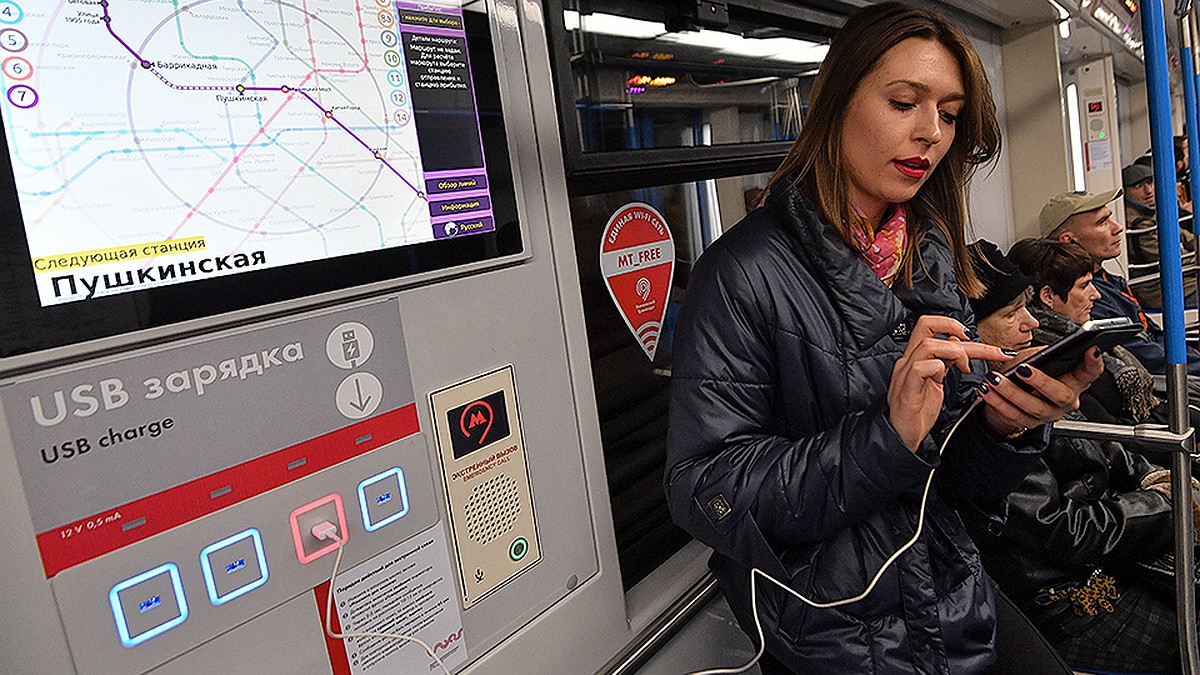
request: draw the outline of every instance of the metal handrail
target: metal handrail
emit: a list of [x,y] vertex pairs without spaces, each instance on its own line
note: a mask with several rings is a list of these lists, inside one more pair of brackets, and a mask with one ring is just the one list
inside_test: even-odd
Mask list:
[[[1171,453],[1172,506],[1175,540],[1175,577],[1177,629],[1182,671],[1187,675],[1196,675],[1200,667],[1200,645],[1197,638],[1196,601],[1193,539],[1195,528],[1192,511],[1191,456],[1195,443],[1189,424],[1187,402],[1187,352],[1184,322],[1182,267],[1178,201],[1167,196],[1175,194],[1175,168],[1171,111],[1171,100],[1165,22],[1162,2],[1145,2],[1140,4],[1147,85],[1155,191],[1164,197],[1157,205],[1158,246],[1163,302],[1169,413],[1169,433],[1177,445],[1185,437],[1187,451]],[[1195,136],[1197,124],[1196,85],[1196,65],[1193,46],[1195,16],[1191,0],[1179,0],[1175,7],[1182,35],[1181,57],[1185,94],[1185,117],[1190,136]],[[1193,150],[1192,161],[1196,161],[1194,140],[1189,143]]]

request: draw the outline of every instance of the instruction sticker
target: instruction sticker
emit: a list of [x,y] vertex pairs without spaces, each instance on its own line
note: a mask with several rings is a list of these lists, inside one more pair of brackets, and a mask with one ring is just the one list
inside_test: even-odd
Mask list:
[[[462,619],[456,602],[447,544],[443,529],[440,524],[338,575],[333,586],[334,610],[331,622],[334,631],[351,635],[343,640],[325,637],[334,675],[381,675],[391,673],[421,673],[438,671],[438,667],[419,643],[399,637],[353,637],[353,633],[384,633],[396,636],[410,636],[424,642],[450,671],[467,660]],[[330,584],[326,583],[313,590],[323,621]]]
[[663,216],[649,204],[634,202],[619,208],[610,218],[604,228],[600,252],[600,267],[610,294],[626,324],[649,358],[653,361],[661,332],[673,276],[675,250],[672,235]]

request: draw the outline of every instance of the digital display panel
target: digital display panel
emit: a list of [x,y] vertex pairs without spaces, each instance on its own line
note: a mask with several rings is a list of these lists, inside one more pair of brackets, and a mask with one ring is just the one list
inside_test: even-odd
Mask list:
[[280,2],[263,0],[61,0],[54,2],[0,1],[0,54],[4,91],[1,103],[10,195],[0,214],[1,307],[49,327],[37,336],[0,328],[0,354],[7,355],[517,253],[521,246],[487,18],[475,6],[466,11],[454,0],[416,3],[388,0]]

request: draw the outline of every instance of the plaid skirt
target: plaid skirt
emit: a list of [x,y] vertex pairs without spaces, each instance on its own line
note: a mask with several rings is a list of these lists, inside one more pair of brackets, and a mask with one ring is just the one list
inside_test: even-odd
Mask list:
[[1064,598],[1033,611],[1030,617],[1071,667],[1078,669],[1164,673],[1176,673],[1181,670],[1174,606],[1166,603],[1155,593],[1137,585],[1122,584],[1118,581],[1119,598],[1112,603],[1114,611],[1093,616],[1077,616],[1069,600]]

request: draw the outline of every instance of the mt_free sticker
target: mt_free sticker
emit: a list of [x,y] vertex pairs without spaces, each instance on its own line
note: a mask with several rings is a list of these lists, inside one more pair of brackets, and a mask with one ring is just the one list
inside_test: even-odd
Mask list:
[[653,361],[661,332],[673,278],[675,251],[673,237],[663,216],[650,205],[633,201],[617,209],[608,220],[603,232],[600,249],[600,268],[610,295],[623,319],[649,359]]

